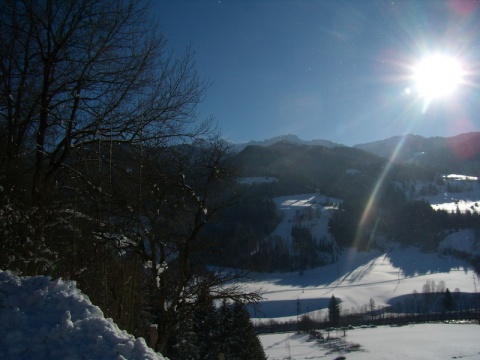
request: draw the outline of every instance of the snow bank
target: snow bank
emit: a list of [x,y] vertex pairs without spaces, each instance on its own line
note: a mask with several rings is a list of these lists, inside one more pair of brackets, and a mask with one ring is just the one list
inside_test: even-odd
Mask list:
[[75,282],[58,280],[53,281],[48,277],[43,276],[31,277],[18,277],[7,271],[0,271],[0,359],[133,359],[152,360],[164,359],[161,355],[156,353],[146,345],[145,340],[141,338],[136,338],[121,329],[110,319],[105,319],[101,310],[92,304],[86,295],[82,294],[75,286]]

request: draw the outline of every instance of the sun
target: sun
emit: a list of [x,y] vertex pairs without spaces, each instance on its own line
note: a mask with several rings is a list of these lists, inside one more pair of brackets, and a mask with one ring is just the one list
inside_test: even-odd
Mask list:
[[464,74],[460,61],[454,57],[442,54],[433,54],[422,59],[413,69],[413,81],[415,89],[419,95],[428,101],[449,96],[455,91],[462,82]]

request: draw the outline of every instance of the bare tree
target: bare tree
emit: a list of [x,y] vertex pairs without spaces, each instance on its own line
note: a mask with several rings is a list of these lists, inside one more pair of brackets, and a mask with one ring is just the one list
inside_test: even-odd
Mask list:
[[215,251],[216,244],[208,235],[205,229],[214,222],[218,212],[237,203],[235,197],[226,196],[226,190],[233,181],[229,147],[224,141],[215,138],[207,141],[199,141],[194,144],[165,149],[159,155],[158,148],[144,149],[141,155],[137,152],[133,157],[139,157],[137,169],[130,173],[130,179],[134,184],[119,187],[114,193],[136,186],[136,191],[120,201],[119,211],[123,211],[121,218],[132,220],[123,224],[122,233],[128,234],[128,249],[141,256],[149,272],[149,277],[152,312],[152,320],[158,324],[158,338],[156,349],[168,356],[168,344],[181,324],[191,318],[198,309],[212,301],[226,299],[236,302],[246,303],[259,301],[260,297],[258,293],[245,291],[241,282],[246,280],[245,272],[234,272],[223,269],[211,270],[203,258],[208,252]]
[[[245,292],[239,282],[245,274],[208,270],[198,256],[210,244],[203,231],[218,212],[233,202],[220,191],[229,184],[227,146],[222,140],[208,138],[213,132],[209,120],[198,122],[196,108],[209,84],[199,79],[195,71],[192,53],[188,48],[180,58],[170,51],[155,22],[149,17],[147,3],[142,0],[0,0],[0,188],[5,189],[2,196],[15,198],[34,209],[45,208],[49,211],[36,211],[43,227],[55,236],[57,274],[79,278],[80,284],[105,311],[130,329],[142,326],[131,317],[143,306],[153,311],[160,330],[157,349],[163,351],[176,328],[203,305],[201,300],[228,299],[241,302],[258,301],[259,294]],[[151,290],[147,304],[136,295],[146,275]],[[64,236],[55,230],[56,223],[66,224]],[[9,262],[12,256],[0,256],[0,261]],[[55,224],[44,221],[48,212]],[[47,238],[41,230],[38,237]]]
[[[166,41],[148,12],[148,2],[141,0],[43,0],[0,0],[0,174],[0,185],[3,197],[16,209],[22,209],[25,217],[32,213],[42,220],[37,223],[50,230],[35,229],[35,236],[29,236],[34,245],[53,234],[57,238],[47,248],[57,246],[64,249],[63,243],[59,240],[64,230],[71,231],[70,221],[80,202],[97,203],[97,214],[87,216],[98,224],[105,223],[103,202],[110,198],[105,179],[107,173],[111,172],[114,147],[124,145],[170,144],[187,138],[192,139],[209,132],[209,120],[197,123],[196,106],[203,96],[207,86],[196,74],[191,50],[187,49],[181,57],[168,50]],[[24,259],[26,251],[7,246],[9,251],[1,265],[14,264],[10,259]],[[52,260],[59,259],[52,250],[50,258],[43,256],[42,262],[52,268]],[[17,242],[10,233],[3,243]],[[71,232],[63,238],[72,239]]]
[[376,307],[375,301],[371,298],[370,297],[369,304],[369,308],[371,316],[371,319],[374,320],[375,313]]
[[32,164],[31,193],[36,203],[44,201],[60,173],[72,169],[71,155],[101,142],[139,143],[155,140],[165,142],[174,138],[197,135],[206,129],[203,125],[192,127],[195,116],[196,106],[203,96],[207,84],[199,80],[193,66],[191,51],[179,58],[167,51],[166,42],[156,25],[148,16],[144,0],[109,0],[2,0],[0,19],[0,49],[1,53],[0,74],[0,131],[2,146],[2,164],[4,185],[13,186],[21,175],[17,171],[19,158],[25,158]]

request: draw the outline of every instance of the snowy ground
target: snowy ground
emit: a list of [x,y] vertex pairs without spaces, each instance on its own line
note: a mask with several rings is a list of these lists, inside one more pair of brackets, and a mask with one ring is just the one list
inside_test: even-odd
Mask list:
[[150,349],[142,338],[135,338],[131,335],[121,330],[109,319],[105,319],[100,309],[92,304],[87,297],[76,288],[74,282],[58,280],[52,281],[47,277],[42,276],[34,277],[17,277],[8,272],[0,271],[0,359],[28,360],[33,359],[67,359],[72,360],[81,359],[110,360],[114,359],[119,360],[125,359],[134,360],[159,360],[164,358]]
[[[250,311],[256,322],[271,319],[283,321],[295,320],[298,314],[309,314],[311,318],[321,319],[325,316],[328,302],[332,295],[342,300],[342,309],[357,312],[373,299],[377,307],[385,307],[390,304],[392,299],[411,294],[415,291],[421,293],[423,286],[427,281],[442,282],[452,291],[456,289],[465,293],[473,293],[480,288],[479,280],[470,265],[465,261],[435,253],[423,253],[417,247],[401,248],[395,244],[385,243],[385,251],[358,252],[351,250],[341,253],[336,263],[314,269],[292,273],[254,274],[260,282],[250,286],[263,292],[264,299],[260,305],[259,311]],[[289,240],[292,226],[298,213],[308,213],[307,209],[311,208],[310,213],[317,214],[316,218],[302,221],[302,226],[308,227],[316,238],[330,238],[328,231],[328,220],[335,207],[341,200],[330,198],[317,194],[301,194],[273,199],[284,217],[272,234]],[[440,250],[451,248],[474,254],[480,254],[480,242],[472,230],[463,230],[447,236],[440,246]],[[449,177],[450,181],[466,181],[453,179],[465,179],[457,175]],[[480,190],[473,199],[480,201]],[[478,186],[476,182],[471,186]]]
[[[449,212],[454,212],[458,210],[463,213],[467,211],[480,213],[480,184],[478,181],[477,177],[454,174],[443,176],[445,183],[444,185],[435,185],[440,190],[437,195],[424,196],[418,198],[427,200],[435,210],[445,210]],[[417,190],[426,184],[418,183],[416,185]],[[454,192],[448,192],[448,187],[458,190]]]
[[363,329],[358,328],[346,331],[346,338],[343,338],[343,332],[332,332],[331,336],[336,338],[336,340],[326,342],[308,341],[308,335],[291,333],[260,335],[260,339],[269,360],[290,359],[294,360],[307,359],[339,359],[343,357],[349,360],[393,359],[398,360],[411,360],[466,359],[471,360],[480,358],[480,326],[476,324],[417,324],[400,327],[382,327]]
[[[258,311],[251,311],[254,322],[265,323],[272,319],[278,321],[295,321],[298,315],[306,314],[313,319],[322,320],[328,315],[327,305],[332,295],[341,300],[341,311],[360,312],[373,299],[378,309],[389,305],[396,299],[416,292],[421,293],[424,285],[428,282],[437,284],[444,283],[449,290],[473,294],[480,290],[480,283],[477,275],[466,261],[442,255],[443,250],[451,248],[480,256],[480,243],[473,230],[466,229],[448,235],[440,245],[438,253],[424,253],[414,247],[402,248],[394,244],[384,244],[385,251],[373,251],[361,253],[351,250],[341,253],[338,263],[297,273],[254,274],[260,282],[247,285],[263,292],[263,300]],[[356,329],[347,332],[347,339],[340,339],[343,333],[338,334],[337,345],[344,350],[335,351],[331,342],[328,348],[314,341],[307,341],[309,336],[292,333],[261,335],[261,340],[269,359],[339,359],[343,356],[347,359],[480,359],[480,325],[440,324],[420,324],[396,328],[384,327],[369,329]],[[314,206],[321,211],[321,218],[303,224],[311,228],[315,237],[328,236],[326,224],[332,209],[320,206],[326,199],[320,195],[304,194],[273,199],[285,216],[273,233],[288,240],[297,210],[305,211],[310,206]],[[460,187],[465,186],[470,190],[463,192],[447,193],[445,184],[440,194],[424,198],[434,207],[451,211],[462,210],[480,211],[480,184],[475,179],[451,175],[446,180]],[[349,346],[358,351],[344,352]],[[336,198],[331,202],[340,202]]]
[[443,252],[448,249],[452,249],[466,253],[471,255],[480,256],[480,240],[476,235],[474,229],[466,229],[447,235],[444,240],[440,243],[439,250]]
[[[273,199],[278,209],[282,214],[282,221],[278,224],[276,228],[270,235],[273,236],[279,236],[287,240],[287,243],[291,242],[291,231],[294,224],[309,228],[314,238],[319,239],[324,236],[330,240],[330,235],[328,232],[328,223],[333,210],[334,212],[341,200],[324,196],[317,193],[305,194],[277,197]],[[297,215],[303,215],[301,222],[296,220]]]
[[252,312],[252,316],[257,322],[272,319],[285,321],[297,319],[297,309],[300,304],[300,314],[308,313],[311,318],[321,320],[326,315],[328,302],[333,294],[341,300],[342,309],[357,312],[373,299],[378,309],[387,306],[390,300],[416,291],[421,293],[424,284],[429,280],[439,284],[442,280],[451,291],[458,289],[462,292],[471,293],[480,288],[479,280],[469,264],[465,261],[422,252],[415,248],[400,249],[396,248],[387,253],[376,251],[358,253],[353,250],[342,254],[339,263],[304,271],[302,275],[294,273],[254,274],[260,282],[249,286],[262,290],[264,299],[258,312]]

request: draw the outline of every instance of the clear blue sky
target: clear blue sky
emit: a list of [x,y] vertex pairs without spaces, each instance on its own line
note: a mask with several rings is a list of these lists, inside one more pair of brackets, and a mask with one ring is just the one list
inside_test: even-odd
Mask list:
[[[480,130],[480,4],[475,0],[420,0],[416,1],[400,0],[386,1],[360,0],[153,0],[154,8],[170,45],[181,53],[189,43],[194,48],[198,76],[213,82],[199,108],[201,118],[213,116],[223,137],[236,143],[263,139],[286,134],[294,134],[305,140],[326,139],[347,145],[369,142],[407,133],[425,136],[450,136],[465,132]],[[464,81],[451,96],[432,101],[428,105],[414,93],[408,93],[412,86],[412,68],[423,56],[438,52],[459,58],[465,71]]]

